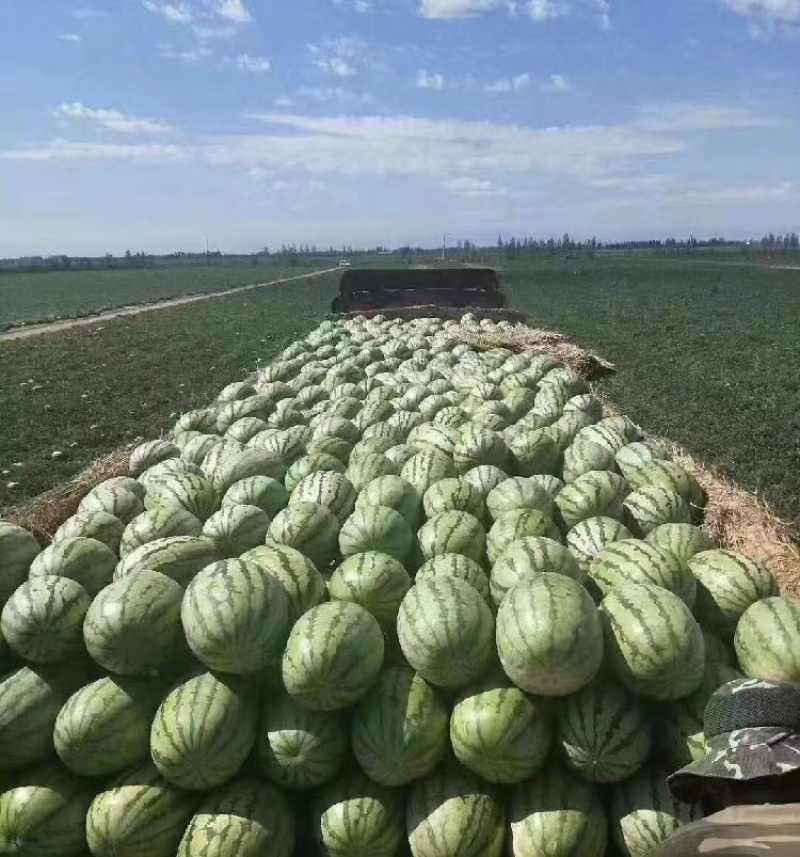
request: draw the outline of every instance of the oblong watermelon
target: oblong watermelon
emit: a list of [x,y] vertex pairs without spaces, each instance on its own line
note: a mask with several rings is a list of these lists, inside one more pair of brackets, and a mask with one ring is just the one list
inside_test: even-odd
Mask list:
[[190,536],[177,536],[158,539],[143,545],[130,553],[118,564],[113,579],[118,580],[145,570],[158,572],[171,578],[182,587],[186,587],[196,573],[206,566],[223,558],[216,546],[210,539]]
[[105,586],[111,583],[117,561],[117,557],[109,547],[96,539],[84,538],[68,538],[48,546],[32,562],[29,571],[29,579],[51,576],[58,576],[70,578],[78,583],[93,597]]
[[734,638],[734,644],[738,660],[744,673],[750,678],[800,683],[800,602],[789,598],[776,596],[763,599],[751,605],[742,615],[738,622]]

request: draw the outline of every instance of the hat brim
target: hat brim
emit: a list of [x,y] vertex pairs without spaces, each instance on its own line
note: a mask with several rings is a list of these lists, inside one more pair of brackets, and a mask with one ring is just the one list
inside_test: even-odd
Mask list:
[[707,741],[708,752],[704,757],[689,764],[668,778],[667,783],[674,796],[680,800],[694,800],[698,789],[712,780],[747,781],[765,777],[779,776],[800,769],[800,733],[778,728],[749,728],[717,736]]

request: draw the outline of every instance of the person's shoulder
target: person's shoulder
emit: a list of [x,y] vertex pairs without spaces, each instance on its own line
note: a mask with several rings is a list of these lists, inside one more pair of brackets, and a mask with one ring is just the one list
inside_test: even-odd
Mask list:
[[723,857],[798,857],[800,853],[800,804],[733,807],[681,828],[674,836],[651,852],[649,857],[692,857],[696,855],[707,855]]

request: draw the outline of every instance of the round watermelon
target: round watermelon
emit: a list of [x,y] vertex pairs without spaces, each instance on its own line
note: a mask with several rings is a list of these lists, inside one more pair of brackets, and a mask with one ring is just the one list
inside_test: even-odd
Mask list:
[[362,489],[357,498],[355,504],[356,509],[381,506],[391,508],[398,512],[408,523],[412,530],[416,528],[420,519],[421,499],[415,488],[399,476],[393,475],[385,475],[371,481]]
[[483,520],[485,513],[485,508],[483,495],[479,488],[461,478],[449,478],[441,480],[430,487],[423,498],[423,506],[426,517],[430,519],[439,514],[448,511],[462,511],[470,514],[479,520]]
[[774,596],[755,602],[743,613],[737,624],[734,640],[736,655],[743,671],[750,678],[800,683],[800,602],[787,597]]
[[402,564],[392,556],[374,551],[350,555],[333,573],[328,584],[330,598],[334,601],[347,601],[359,604],[370,612],[384,628],[394,628],[400,604],[411,585],[411,578]]
[[492,518],[496,521],[503,513],[519,509],[536,509],[552,519],[554,505],[552,497],[544,487],[529,477],[507,478],[491,490],[486,497],[486,506]]
[[[136,516],[124,529],[120,543],[120,557],[124,558],[142,546],[154,541],[175,536],[201,536],[203,525],[193,514],[180,506],[173,506],[157,506]],[[67,539],[66,544],[75,540]],[[65,544],[59,541],[58,545]]]
[[236,557],[257,546],[263,544],[270,524],[270,519],[264,511],[257,506],[231,505],[221,509],[209,517],[203,526],[202,535],[212,541],[221,555],[229,558]]
[[433,557],[425,562],[418,570],[414,578],[415,582],[437,577],[459,578],[474,587],[489,605],[492,606],[489,585],[489,580],[485,571],[475,560],[463,555],[449,553]]
[[505,595],[521,581],[530,579],[541,573],[555,573],[562,574],[581,583],[585,580],[586,575],[565,546],[551,538],[527,536],[510,542],[502,554],[493,564],[490,577],[491,594],[495,604],[499,607]]
[[319,568],[326,568],[336,557],[339,532],[339,522],[335,514],[327,507],[318,504],[291,500],[289,505],[278,513],[268,529],[268,539],[275,543],[296,549],[305,555]]
[[63,540],[46,547],[32,562],[29,571],[29,579],[33,579],[50,576],[57,576],[69,578],[79,583],[92,598],[105,586],[111,582],[117,558],[113,551],[106,545],[94,539],[81,538]]
[[408,558],[413,547],[413,533],[407,521],[400,513],[391,508],[380,506],[361,506],[345,521],[339,534],[339,549],[343,557],[374,551],[390,555],[403,564]]
[[289,493],[281,482],[266,476],[250,476],[235,482],[225,493],[221,502],[222,508],[233,505],[243,505],[256,506],[264,511],[271,519],[288,504]]
[[429,519],[420,529],[417,536],[422,555],[427,559],[451,553],[467,556],[479,563],[483,561],[486,544],[486,534],[479,520],[467,512],[454,510],[442,512]]
[[493,564],[500,558],[512,542],[527,537],[546,537],[557,541],[561,539],[558,529],[552,520],[536,509],[525,508],[504,512],[498,517],[487,535],[486,548],[489,562]]

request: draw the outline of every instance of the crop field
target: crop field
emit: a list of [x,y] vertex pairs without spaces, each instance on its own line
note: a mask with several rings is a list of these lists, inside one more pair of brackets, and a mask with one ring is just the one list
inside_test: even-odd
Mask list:
[[[281,263],[267,262],[256,265],[223,266],[217,265],[136,270],[64,271],[41,273],[5,273],[0,276],[0,331],[21,323],[32,323],[64,318],[75,318],[128,305],[151,302],[191,294],[201,294],[249,284],[280,279],[310,271],[311,267],[291,266]],[[321,262],[315,268],[320,269],[328,266]]]
[[[800,271],[642,257],[599,260],[533,261],[508,265],[501,273],[513,308],[528,312],[536,325],[559,330],[613,362],[620,372],[603,385],[624,411],[648,430],[669,436],[748,487],[758,489],[776,510],[789,519],[800,517]],[[205,403],[227,383],[240,377],[318,324],[336,291],[337,277],[332,276],[111,321],[68,333],[0,344],[0,472],[0,508],[19,503],[65,480],[95,458],[139,437],[154,437],[174,421],[172,415]],[[219,278],[208,289],[221,287]]]

